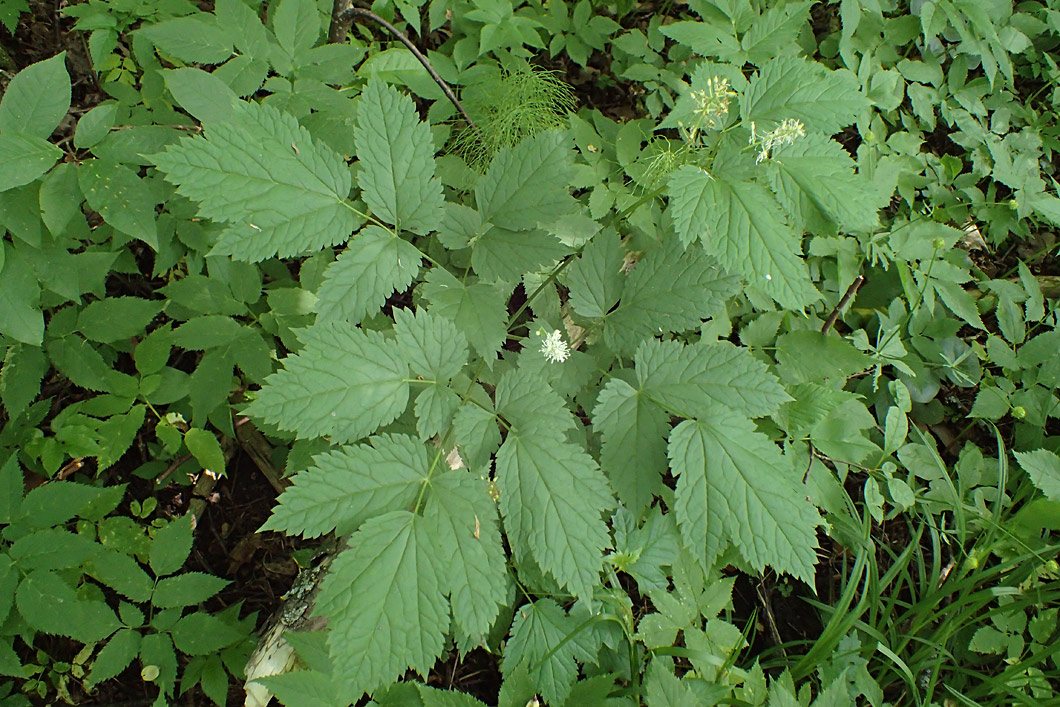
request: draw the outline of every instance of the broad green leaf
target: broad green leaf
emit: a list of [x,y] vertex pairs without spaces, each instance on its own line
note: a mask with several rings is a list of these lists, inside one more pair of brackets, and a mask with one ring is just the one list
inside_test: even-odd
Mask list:
[[466,338],[451,320],[422,309],[414,313],[405,309],[393,309],[395,336],[413,373],[443,383],[455,377],[463,368],[467,360],[468,352]]
[[55,56],[28,66],[17,74],[9,83],[0,102],[0,133],[15,133],[20,132],[47,140],[68,112],[71,100],[71,84],[65,61],[66,52],[62,52]]
[[218,26],[226,28],[232,33],[234,44],[242,53],[257,60],[267,60],[270,49],[269,34],[258,15],[242,0],[217,0],[214,4],[214,12],[217,18]]
[[562,397],[551,388],[549,384],[527,367],[506,373],[498,382],[495,391],[496,408],[503,415],[507,427],[519,434],[534,435],[541,433],[547,436],[560,435],[577,428],[577,424]]
[[80,599],[71,587],[53,572],[37,570],[30,573],[20,583],[16,593],[16,604],[23,619],[34,629],[45,633],[70,637],[83,643],[101,641],[121,626],[117,618],[108,606],[102,601]]
[[453,437],[467,466],[473,470],[482,469],[489,461],[490,455],[494,453],[500,445],[501,437],[496,415],[491,411],[473,404],[465,404],[456,411],[453,421]]
[[80,216],[83,198],[78,181],[76,164],[63,163],[52,169],[44,179],[40,187],[39,200],[41,218],[52,235],[62,235],[75,216]]
[[594,237],[585,247],[581,255],[570,268],[568,276],[568,284],[570,291],[570,304],[576,313],[584,317],[595,318],[605,317],[617,303],[622,293],[622,268],[625,252],[617,235],[609,230]]
[[530,677],[542,696],[552,704],[563,704],[575,682],[578,671],[576,659],[576,643],[570,639],[579,626],[553,599],[539,599],[532,604],[522,606],[516,611],[502,660],[501,668],[506,677],[520,667],[529,670]]
[[246,327],[231,317],[215,315],[206,315],[198,317],[191,318],[172,332],[170,339],[172,344],[190,350],[204,350],[229,346],[233,341],[249,334]]
[[153,190],[130,168],[109,160],[93,159],[82,163],[78,169],[79,184],[89,206],[100,214],[104,220],[116,229],[143,241],[157,251],[159,247],[155,209],[158,198]]
[[764,291],[784,307],[800,309],[818,298],[819,294],[811,283],[805,262],[801,258],[801,246],[798,235],[784,220],[782,208],[766,188],[756,183],[744,181],[729,182],[687,164],[675,171],[669,181],[670,206],[675,228],[681,241],[687,245],[699,240],[706,251],[717,258],[722,267],[741,274],[751,285]]
[[678,477],[674,510],[684,541],[693,553],[706,552],[705,564],[709,566],[730,543],[756,571],[761,571],[768,565],[780,572],[786,572],[808,583],[813,582],[817,543],[815,530],[821,519],[799,486],[790,462],[773,442],[756,430],[750,421],[739,416],[716,414],[703,421],[687,420],[679,424],[670,435],[668,452],[674,474]]
[[696,248],[683,249],[672,237],[650,252],[625,277],[620,303],[605,318],[604,341],[619,353],[631,354],[642,341],[665,331],[676,333],[698,328],[724,301],[739,291],[739,280],[720,269],[715,260]]
[[369,519],[350,539],[348,548],[335,559],[318,595],[315,613],[328,617],[328,644],[336,675],[341,675],[350,692],[356,694],[377,689],[396,680],[410,668],[425,676],[444,649],[450,620],[448,603],[444,596],[446,580],[439,572],[431,523],[403,509]]
[[363,91],[358,108],[357,128],[354,134],[360,169],[358,179],[364,200],[375,215],[401,229],[424,235],[436,229],[442,215],[443,196],[441,183],[434,175],[434,147],[429,126],[419,120],[411,100],[381,81],[371,81]]
[[435,477],[431,482],[431,495],[424,511],[424,518],[433,528],[439,562],[438,571],[448,589],[453,612],[454,630],[473,645],[485,645],[486,637],[502,605],[506,600],[508,587],[506,561],[498,524],[497,507],[489,495],[486,481],[462,468]]
[[574,210],[575,203],[567,189],[572,169],[572,155],[567,134],[559,131],[547,131],[525,140],[512,148],[503,149],[493,160],[486,174],[478,180],[475,190],[476,202],[484,220],[502,228],[514,231],[533,229],[541,222],[548,222]]
[[799,119],[808,131],[830,135],[855,122],[869,107],[868,99],[861,93],[857,76],[845,69],[830,71],[821,64],[802,57],[775,57],[764,65],[740,97],[741,118],[746,125],[755,120],[760,132],[767,132],[785,119]]
[[638,376],[642,390],[655,402],[666,407],[674,414],[684,417],[697,417],[731,411],[753,418],[771,414],[791,399],[779,382],[761,361],[753,357],[748,349],[735,346],[727,342],[703,342],[687,346],[679,343],[648,340],[638,348],[636,356]]
[[195,612],[182,617],[172,628],[170,632],[175,648],[188,655],[202,655],[214,653],[247,637],[247,632],[222,620],[218,616],[203,612]]
[[98,342],[108,343],[130,338],[142,334],[152,320],[163,308],[165,302],[148,300],[129,296],[125,297],[110,297],[93,302],[85,307],[78,316],[78,329],[87,339]]
[[808,23],[810,7],[815,4],[813,0],[802,0],[798,2],[786,3],[772,6],[756,19],[741,40],[741,46],[746,51],[747,61],[762,67],[796,45],[798,36]]
[[414,411],[417,421],[417,433],[420,439],[425,441],[446,431],[462,401],[457,393],[447,386],[441,385],[431,385],[421,391],[416,397],[414,405]]
[[141,632],[128,628],[122,628],[114,634],[96,656],[87,679],[88,684],[97,685],[122,673],[139,653],[141,642]]
[[184,441],[189,451],[204,469],[218,476],[223,475],[226,467],[224,453],[216,436],[209,431],[199,428],[191,428],[184,434]]
[[82,149],[88,149],[94,146],[107,136],[109,132],[114,125],[118,108],[118,103],[113,101],[107,101],[96,106],[81,116],[77,123],[74,139],[75,146]]
[[244,412],[307,439],[325,436],[340,444],[358,440],[397,418],[406,409],[409,393],[407,364],[379,333],[352,328],[348,325],[324,324],[304,330],[299,334],[306,347],[299,353],[284,359],[284,369],[268,377],[264,386]]
[[472,253],[472,266],[477,275],[488,281],[518,281],[525,273],[534,272],[567,254],[569,250],[556,237],[544,230],[532,229],[517,231],[499,227],[491,227],[474,242]]
[[97,553],[101,549],[93,541],[86,537],[58,528],[48,528],[24,535],[13,542],[6,552],[15,561],[23,573],[33,570],[61,570],[77,567]]
[[180,518],[171,521],[156,531],[153,538],[149,555],[149,563],[152,570],[157,577],[163,577],[177,572],[184,564],[191,551],[193,536],[190,517],[186,514]]
[[725,59],[738,56],[740,47],[731,27],[724,27],[709,23],[690,21],[680,21],[661,26],[658,31],[679,43],[688,47],[701,56]]
[[874,359],[859,351],[848,341],[834,334],[823,334],[817,331],[804,330],[785,333],[777,339],[777,372],[785,380],[792,383],[831,381],[844,378],[867,369],[874,364]]
[[0,173],[0,191],[6,191],[32,182],[47,172],[61,155],[63,151],[41,138],[12,131],[0,132],[0,163],[5,167]]
[[1050,501],[1060,502],[1060,457],[1045,448],[1033,451],[1027,452],[1014,452],[1016,458],[1019,463],[1033,483]]
[[[19,416],[39,394],[42,380],[50,365],[40,347],[17,344],[9,347],[0,367],[0,397],[10,419]],[[4,492],[0,491],[0,497]]]
[[84,569],[86,573],[127,598],[138,603],[147,602],[151,597],[154,583],[137,561],[131,556],[110,548],[100,548]]
[[0,243],[0,247],[5,253],[3,271],[0,275],[0,333],[22,343],[37,346],[42,344],[44,332],[44,319],[40,307],[40,285],[30,264],[13,243]]
[[558,435],[539,431],[524,436],[511,431],[496,456],[497,485],[500,491],[500,506],[509,540],[517,557],[530,556],[563,587],[578,597],[588,600],[599,582],[603,551],[610,543],[606,525],[600,515],[615,506],[606,479],[590,456]]
[[235,109],[237,119],[207,127],[206,136],[186,138],[153,157],[155,163],[178,188],[178,192],[199,203],[200,215],[229,225],[214,250],[241,260],[255,262],[275,256],[288,257],[344,242],[359,223],[359,217],[345,204],[352,185],[349,170],[343,159],[326,146],[315,142],[293,117],[267,105],[241,102]]
[[21,467],[15,454],[11,454],[0,467],[0,524],[10,524],[20,517],[24,484]]
[[867,180],[854,172],[854,163],[839,144],[818,134],[810,134],[776,150],[768,162],[771,187],[784,207],[785,212],[793,216],[792,223],[805,224],[812,232],[820,232],[823,225],[831,224],[833,230],[837,227],[845,232],[870,233],[879,226],[879,220],[871,186]]
[[298,54],[312,48],[316,43],[321,30],[320,15],[315,3],[310,0],[280,0],[273,21],[273,29],[280,46],[293,58]]
[[26,494],[22,504],[22,516],[29,525],[36,528],[43,528],[60,525],[75,517],[97,520],[108,514],[119,504],[124,494],[125,486],[97,487],[85,484],[63,481],[54,481],[37,487]]
[[236,94],[216,75],[196,68],[180,68],[163,72],[166,87],[180,106],[202,123],[210,125],[236,119],[239,100]]
[[296,474],[290,487],[279,497],[279,501],[262,530],[282,531],[292,535],[299,534],[306,538],[314,538],[337,529],[340,534],[347,534],[357,529],[368,519],[382,513],[407,508],[414,503],[428,477],[428,455],[423,443],[404,435],[382,435],[369,438],[368,444],[352,445],[317,456],[310,468]]
[[145,25],[137,31],[140,35],[145,36],[164,54],[188,63],[217,64],[229,58],[233,53],[232,35],[209,15],[200,13],[192,16],[173,18]]
[[408,287],[419,272],[422,256],[419,250],[409,242],[386,230],[375,225],[369,225],[362,229],[348,244],[346,248],[326,270],[324,280],[317,293],[316,309],[319,322],[347,320],[355,324],[359,323],[367,316],[375,313],[395,291],[402,291]]
[[600,460],[601,466],[622,503],[636,514],[651,503],[653,495],[662,491],[662,477],[666,470],[666,435],[670,427],[668,414],[639,390],[635,389],[621,379],[612,378],[600,393],[593,411],[593,427],[601,433],[602,443]]
[[171,694],[174,690],[178,666],[176,654],[172,639],[168,633],[148,633],[142,637],[140,652],[141,671],[153,668],[152,672],[157,676],[151,680],[158,685],[162,694]]
[[197,367],[183,385],[186,389],[190,399],[193,415],[192,424],[200,427],[206,424],[209,414],[220,405],[226,401],[233,386],[233,364],[231,358],[219,349],[215,348],[207,351],[201,358]]
[[442,268],[432,268],[428,274],[422,287],[423,295],[430,304],[430,311],[452,320],[463,332],[478,354],[488,362],[494,360],[507,335],[507,324],[508,314],[506,304],[510,291],[508,286],[479,283],[465,284]]

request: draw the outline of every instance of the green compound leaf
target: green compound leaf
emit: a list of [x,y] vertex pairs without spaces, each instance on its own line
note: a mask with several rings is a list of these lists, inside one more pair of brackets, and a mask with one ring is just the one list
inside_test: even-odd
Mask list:
[[665,342],[650,340],[637,349],[636,364],[641,387],[651,399],[683,417],[697,417],[731,411],[753,418],[771,414],[791,398],[762,362],[754,358],[748,349],[737,347],[727,342],[702,342],[688,346],[673,341]]
[[436,229],[442,217],[443,196],[441,183],[434,175],[434,147],[429,126],[419,120],[411,100],[381,81],[371,81],[364,91],[359,102],[357,125],[354,137],[360,169],[358,179],[365,202],[376,216],[400,229],[424,235]]
[[65,61],[65,51],[55,56],[28,66],[17,74],[9,83],[0,102],[0,133],[23,133],[44,139],[50,136],[68,112],[71,100],[71,84]]
[[206,136],[185,138],[151,158],[183,195],[199,203],[199,214],[229,225],[215,247],[216,253],[255,263],[273,256],[289,257],[344,242],[361,221],[345,202],[353,182],[344,160],[325,145],[313,141],[306,129],[298,125],[296,118],[267,105],[242,102],[235,107],[235,120],[208,126]]
[[406,408],[409,395],[407,363],[399,356],[399,352],[377,332],[355,329],[348,325],[323,324],[301,331],[299,337],[305,345],[301,353],[285,358],[283,370],[269,376],[253,402],[245,410],[245,414],[292,432],[305,439],[328,436],[333,442],[341,444],[358,440],[397,418]]
[[315,457],[313,467],[294,475],[292,484],[279,498],[279,503],[261,530],[282,531],[311,538],[336,530],[343,535],[355,530],[369,518],[390,511],[406,508],[414,503],[427,477],[428,462],[427,451],[423,443],[404,435],[382,435],[369,438],[368,443],[350,446]]
[[706,552],[705,562],[709,566],[729,544],[734,545],[741,557],[759,572],[768,565],[781,572],[785,572],[812,584],[817,544],[815,530],[821,518],[796,481],[790,462],[770,440],[756,430],[750,421],[737,415],[717,414],[704,421],[687,420],[679,424],[670,435],[668,452],[674,474],[678,477],[674,510],[683,540],[694,553]]
[[543,266],[566,255],[570,251],[555,236],[541,229],[532,229],[517,231],[499,227],[491,227],[475,241],[472,252],[472,266],[478,275],[488,281],[518,281],[524,273],[536,271]]
[[107,343],[130,338],[142,333],[154,317],[162,310],[164,302],[147,300],[135,297],[110,297],[90,303],[78,315],[78,328],[87,339],[98,342]]
[[874,200],[871,185],[854,171],[854,162],[838,143],[817,134],[810,134],[790,144],[777,149],[769,161],[771,187],[794,223],[803,224],[813,233],[823,233],[829,228],[833,234],[838,227],[846,232],[861,233],[871,232],[879,226],[878,207]]
[[134,558],[111,548],[100,548],[87,564],[86,573],[133,601],[142,603],[150,600],[153,587],[152,579]]
[[93,159],[80,164],[77,172],[80,187],[90,207],[99,213],[107,223],[120,231],[143,241],[157,251],[158,241],[155,208],[158,202],[154,191],[130,168],[112,161],[103,159]]
[[602,436],[601,464],[622,503],[635,514],[651,503],[653,495],[662,491],[662,476],[666,471],[666,435],[670,427],[668,414],[641,392],[620,379],[612,378],[600,393],[593,411],[593,426]]
[[576,313],[584,317],[597,318],[604,318],[618,301],[622,293],[623,279],[621,273],[625,253],[617,234],[611,231],[607,231],[596,236],[586,245],[581,255],[570,268],[568,278],[570,293],[570,304]]
[[719,268],[716,261],[696,248],[685,250],[672,237],[647,254],[626,277],[620,302],[604,319],[604,341],[617,352],[631,354],[642,341],[664,331],[676,333],[698,328],[707,317],[728,298],[739,291],[739,280]]
[[96,685],[118,675],[126,669],[139,652],[141,643],[141,633],[133,629],[123,628],[116,632],[99,652],[92,664],[92,668],[87,680],[89,684]]
[[567,134],[559,131],[545,131],[520,143],[513,148],[502,150],[494,159],[487,172],[479,181],[475,189],[476,202],[484,220],[511,231],[527,230],[571,212],[576,205],[568,190],[569,177],[572,170],[572,155]]
[[451,388],[440,385],[432,385],[421,391],[415,398],[414,409],[417,421],[417,433],[420,439],[425,441],[436,435],[441,434],[445,431],[462,402],[459,396]]
[[151,604],[157,608],[165,608],[191,606],[198,604],[212,597],[230,583],[226,580],[200,572],[189,572],[160,580],[151,597]]
[[589,599],[598,583],[603,550],[610,545],[609,533],[601,515],[615,506],[605,477],[591,457],[558,434],[551,434],[543,430],[524,435],[512,430],[496,455],[497,484],[500,489],[500,506],[508,536],[516,556],[530,556],[561,585],[578,597]]
[[571,640],[571,634],[578,629],[578,625],[553,599],[540,599],[532,604],[522,606],[516,612],[511,629],[511,636],[507,642],[502,660],[502,671],[507,677],[521,666],[528,670],[534,685],[539,686],[540,694],[552,704],[563,704],[573,687],[578,671],[576,656],[578,648],[576,640]]
[[1060,502],[1060,457],[1048,450],[1040,449],[1035,451],[1025,452],[1014,452],[1016,459],[1036,487],[1051,501]]
[[686,245],[699,239],[707,252],[717,258],[723,268],[742,274],[751,285],[762,290],[784,307],[799,309],[816,300],[819,295],[810,280],[805,262],[801,258],[801,247],[798,235],[783,219],[780,205],[766,188],[754,182],[729,182],[711,175],[699,168],[686,165],[675,171],[669,179],[670,206],[677,234]]
[[37,346],[42,344],[44,332],[44,320],[40,305],[40,284],[29,261],[20,251],[20,246],[12,243],[0,243],[0,248],[6,255],[0,259],[5,261],[2,273],[0,273],[0,333],[22,343]]
[[507,322],[508,316],[506,304],[511,287],[481,283],[465,284],[442,268],[434,268],[428,274],[422,287],[422,293],[431,306],[430,311],[452,320],[463,333],[479,355],[489,362],[495,359],[507,335]]
[[190,428],[184,435],[185,444],[198,463],[206,470],[218,476],[223,475],[226,467],[223,450],[216,436],[212,433],[201,428]]
[[499,527],[496,505],[489,495],[485,481],[464,470],[455,470],[436,477],[431,483],[432,493],[424,512],[424,519],[432,525],[439,559],[439,574],[444,577],[450,596],[456,634],[472,645],[484,645],[487,634],[507,596],[508,585],[506,563]]
[[370,519],[350,539],[348,548],[335,559],[319,593],[315,613],[328,617],[328,644],[336,675],[341,675],[352,694],[372,691],[397,679],[410,668],[425,676],[444,648],[450,620],[448,602],[443,594],[445,579],[438,570],[438,553],[431,523],[403,509]]
[[4,169],[0,173],[0,192],[30,183],[46,173],[61,155],[62,151],[44,139],[15,132],[2,132],[0,136],[0,164],[4,164]]
[[317,293],[316,309],[319,322],[347,320],[355,324],[377,311],[394,291],[407,288],[419,272],[422,255],[416,247],[394,234],[374,225],[369,225],[360,231],[349,243],[346,249],[325,271],[324,280]]
[[468,351],[466,338],[453,322],[437,314],[422,310],[413,313],[404,309],[394,309],[393,313],[396,338],[413,373],[444,383],[454,377],[461,371],[467,360]]
[[785,119],[797,119],[803,123],[807,131],[830,135],[855,122],[860,115],[869,109],[868,99],[861,93],[858,79],[851,71],[843,69],[831,71],[822,65],[802,57],[773,57],[751,81],[747,89],[740,97],[741,118],[746,125],[755,120],[759,132],[770,130]]
[[188,17],[180,17],[146,25],[137,32],[145,36],[165,55],[190,63],[215,64],[223,62],[232,55],[233,46],[230,32],[218,25],[209,14],[198,14]]

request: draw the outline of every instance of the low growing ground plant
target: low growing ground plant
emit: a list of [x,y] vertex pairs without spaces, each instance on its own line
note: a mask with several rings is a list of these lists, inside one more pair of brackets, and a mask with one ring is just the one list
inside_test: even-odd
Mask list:
[[[236,487],[239,448],[279,493],[255,542],[298,543],[314,583],[296,592],[314,629],[283,634],[296,657],[254,681],[286,705],[477,705],[1048,705],[1060,687],[1057,619],[1060,482],[1056,284],[1055,67],[1049,57],[1060,36],[1052,2],[1020,4],[707,1],[657,8],[602,2],[377,2],[372,9],[308,0],[137,3],[91,0],[64,9],[87,48],[40,59],[12,77],[0,102],[0,347],[0,486],[0,702],[85,701],[118,681],[162,705],[193,689],[224,705],[251,651],[256,618],[192,549],[227,540],[225,527],[204,539],[195,526]],[[495,677],[476,688],[455,678],[476,659]]]

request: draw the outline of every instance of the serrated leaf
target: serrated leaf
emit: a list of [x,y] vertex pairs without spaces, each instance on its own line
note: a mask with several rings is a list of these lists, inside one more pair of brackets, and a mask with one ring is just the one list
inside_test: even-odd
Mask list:
[[16,454],[10,454],[0,467],[0,524],[10,524],[20,517],[24,490],[24,482],[21,468]]
[[532,604],[522,606],[516,612],[502,661],[502,672],[507,676],[521,667],[528,670],[530,677],[542,696],[552,704],[563,704],[574,684],[578,671],[575,642],[569,639],[578,628],[578,624],[552,599],[539,599]]
[[38,569],[45,570],[57,570],[77,567],[94,555],[100,547],[86,537],[74,534],[60,528],[48,528],[22,536],[11,544],[7,551],[8,555],[16,562],[23,573]]
[[730,542],[751,566],[761,572],[767,565],[812,584],[817,545],[816,530],[820,517],[796,482],[790,462],[770,440],[755,430],[751,422],[738,416],[713,415],[705,421],[687,420],[679,424],[670,435],[668,452],[674,474],[678,477],[674,510],[684,541],[693,553],[706,552],[705,564],[710,566]]
[[87,339],[98,342],[108,343],[142,334],[155,316],[162,310],[164,303],[135,297],[110,297],[90,303],[78,315],[78,329]]
[[859,351],[848,341],[838,336],[823,334],[817,331],[803,330],[785,333],[777,339],[778,372],[785,380],[796,383],[841,379],[865,370],[873,365],[874,361],[871,357]]
[[[49,367],[47,360],[40,348],[24,345],[11,345],[8,349],[0,369],[0,397],[10,419],[19,416],[39,394],[42,380]],[[0,491],[0,497],[4,492]]]
[[152,580],[134,558],[116,550],[108,548],[101,548],[84,568],[86,573],[134,602],[143,603],[150,599],[154,584]]
[[246,637],[247,633],[243,630],[224,621],[217,616],[202,612],[195,612],[182,617],[169,631],[176,648],[187,655],[203,655],[213,653]]
[[125,485],[102,488],[68,481],[55,481],[38,486],[27,493],[22,503],[21,512],[26,523],[35,528],[43,528],[60,525],[75,517],[98,520],[107,514],[117,506],[124,494]]
[[871,232],[879,226],[877,208],[870,185],[866,179],[855,173],[853,161],[838,143],[818,134],[809,134],[789,145],[776,149],[768,163],[771,187],[795,223],[806,224],[810,231],[819,231],[822,223],[830,223],[844,232],[861,233]]
[[235,45],[242,53],[259,60],[267,60],[270,47],[268,32],[258,16],[243,0],[216,0],[214,10],[218,25],[229,29],[232,34]]
[[434,268],[428,273],[422,288],[423,295],[430,304],[430,311],[452,320],[465,335],[478,354],[488,362],[494,360],[507,335],[507,322],[508,316],[506,304],[510,290],[510,286],[479,283],[465,284],[442,268]]
[[358,324],[367,316],[378,310],[395,290],[403,290],[408,287],[419,272],[422,256],[419,250],[409,242],[375,225],[369,225],[360,231],[350,242],[347,247],[325,271],[324,280],[317,293],[316,311],[320,322],[346,320]]
[[183,195],[199,203],[200,215],[229,225],[214,250],[241,260],[255,262],[275,256],[292,256],[344,242],[357,226],[360,218],[344,203],[352,185],[349,169],[342,158],[325,145],[314,142],[305,128],[299,126],[295,118],[268,105],[242,102],[235,108],[237,119],[207,127],[206,137],[185,138],[151,158]]
[[434,313],[421,309],[414,312],[403,309],[394,309],[393,313],[396,338],[413,373],[444,383],[456,376],[466,363],[468,354],[466,338],[452,321]]
[[424,511],[424,517],[432,526],[440,565],[438,570],[450,595],[455,631],[472,644],[484,645],[486,636],[507,596],[507,589],[505,557],[499,530],[496,505],[489,496],[486,482],[465,470],[454,470],[434,478],[431,483],[432,493]]
[[666,434],[669,429],[669,417],[665,411],[639,391],[620,379],[612,378],[600,393],[593,411],[593,427],[600,432],[603,441],[600,459],[601,466],[623,504],[636,514],[651,503],[653,496],[662,490],[662,476],[666,471]]
[[130,168],[112,161],[103,159],[95,159],[82,162],[77,171],[80,186],[89,206],[100,214],[104,220],[116,229],[143,241],[157,251],[159,247],[155,209],[158,202],[153,190]]
[[96,685],[119,675],[128,667],[139,652],[141,643],[141,635],[138,631],[128,628],[122,628],[116,632],[99,652],[93,662],[87,680],[89,684]]
[[426,440],[445,431],[452,419],[454,414],[461,404],[461,399],[451,388],[439,385],[432,385],[421,391],[415,400],[414,411],[417,421],[417,433],[421,440]]
[[254,400],[244,411],[248,416],[256,417],[306,438],[329,436],[333,442],[341,444],[358,440],[397,418],[406,409],[409,393],[407,364],[379,333],[352,328],[348,325],[324,324],[303,330],[300,336],[305,345],[301,353],[284,358],[284,370],[269,376]]
[[364,200],[375,215],[401,229],[424,235],[436,229],[442,215],[443,198],[441,182],[434,176],[434,147],[429,126],[419,120],[411,100],[381,81],[371,81],[362,93],[358,109],[357,126],[354,137],[360,168],[358,179]]
[[232,56],[233,46],[230,33],[216,23],[210,15],[200,13],[192,16],[174,18],[148,24],[138,30],[139,34],[145,36],[164,54],[188,63],[218,64]]
[[[74,164],[64,163],[50,170],[41,185],[39,194],[40,216],[52,235],[62,235],[75,216],[80,215],[83,198],[77,176],[77,168]],[[103,255],[98,253],[93,256]]]
[[570,291],[570,304],[576,313],[584,317],[601,318],[607,315],[618,301],[622,293],[623,281],[621,271],[625,252],[619,239],[613,232],[606,231],[597,235],[586,245],[577,261],[571,266],[568,277],[568,284]]
[[180,106],[203,124],[212,124],[236,119],[237,115],[236,107],[239,103],[238,97],[218,75],[195,68],[187,67],[163,71],[166,87]]
[[740,181],[729,182],[687,164],[675,171],[669,181],[670,206],[675,228],[680,239],[687,245],[699,240],[706,251],[717,258],[722,267],[741,274],[751,285],[764,291],[784,307],[799,309],[818,298],[819,294],[811,283],[805,262],[801,258],[801,247],[798,235],[783,219],[780,205],[766,188],[754,182]]
[[71,100],[71,84],[65,61],[66,52],[61,52],[55,56],[28,66],[17,74],[9,83],[0,102],[0,133],[22,132],[42,139],[48,138],[64,118],[69,109]]
[[337,529],[340,534],[347,534],[358,528],[369,518],[385,512],[406,508],[414,503],[428,475],[428,456],[423,443],[404,435],[383,435],[369,438],[369,443],[349,446],[315,457],[312,467],[295,475],[291,486],[280,496],[278,504],[261,530],[281,531],[311,539]]
[[774,57],[763,66],[740,97],[741,118],[746,125],[755,120],[761,130],[767,131],[784,120],[790,118],[800,120],[808,131],[829,135],[838,132],[840,128],[854,123],[869,107],[868,99],[861,93],[859,81],[853,73],[845,69],[830,71],[822,65],[803,57]]
[[505,148],[494,158],[486,174],[480,178],[475,188],[476,202],[483,219],[499,227],[513,231],[532,229],[540,223],[552,220],[573,210],[575,203],[568,190],[569,177],[572,170],[572,153],[566,133],[552,130],[540,133],[536,136],[525,140],[512,148]]
[[168,633],[150,633],[142,637],[140,652],[140,659],[142,670],[152,667],[156,669],[156,676],[153,680],[160,688],[161,694],[171,694],[174,689],[177,671],[177,659],[172,639]]
[[562,586],[578,597],[589,599],[599,582],[603,550],[610,545],[609,533],[601,515],[614,506],[606,479],[590,456],[558,435],[539,431],[523,436],[512,430],[496,455],[496,476],[500,494],[499,502],[509,540],[517,557],[529,555]]
[[1051,501],[1060,502],[1060,457],[1045,448],[1028,452],[1014,452],[1016,459],[1036,487]]
[[44,330],[44,320],[40,305],[40,284],[27,258],[21,254],[14,244],[0,242],[0,248],[6,255],[1,259],[5,261],[3,271],[0,275],[0,333],[22,343],[40,347],[43,340]]
[[491,227],[475,241],[472,251],[472,266],[475,272],[486,281],[500,281],[517,282],[525,273],[534,272],[566,255],[570,251],[556,237],[544,230],[532,229],[518,231],[497,227]]
[[101,601],[79,599],[74,590],[53,572],[38,570],[28,574],[19,585],[16,594],[16,603],[20,614],[31,627],[45,633],[70,637],[83,643],[95,642],[107,637],[120,626],[117,618],[107,605]]
[[712,23],[689,21],[680,21],[661,26],[658,31],[677,42],[690,48],[697,54],[707,57],[716,57],[724,59],[738,55],[740,47],[731,27],[719,27]]
[[318,595],[315,613],[328,617],[328,644],[336,674],[341,676],[351,693],[359,694],[389,684],[410,668],[425,676],[445,646],[445,638],[449,624],[449,606],[443,594],[445,580],[438,572],[429,523],[407,511],[393,511],[368,520],[350,539],[348,548],[335,559]]
[[775,58],[788,48],[796,45],[796,39],[807,23],[809,16],[809,8],[816,3],[812,0],[804,0],[800,2],[787,3],[771,7],[755,20],[741,40],[741,45],[747,54],[747,61],[760,66]]
[[5,166],[0,175],[0,192],[24,185],[34,181],[47,172],[61,155],[62,151],[44,139],[12,131],[0,133],[0,162]]
[[642,389],[654,400],[682,417],[704,416],[721,412],[734,412],[752,418],[771,414],[791,398],[763,363],[753,357],[748,349],[737,347],[727,342],[702,342],[689,346],[674,342],[651,341],[643,343],[636,353],[637,371]]
[[320,12],[311,0],[281,0],[275,14],[273,24],[274,32],[281,47],[293,58],[299,53],[312,48],[318,39],[320,31]]
[[191,550],[193,538],[190,515],[185,515],[178,519],[173,520],[156,531],[153,538],[149,555],[149,564],[156,577],[161,577],[175,573],[183,566]]
[[491,411],[473,404],[465,404],[456,411],[453,421],[453,436],[468,467],[473,470],[481,469],[489,462],[489,458],[501,444],[501,437],[496,415]]

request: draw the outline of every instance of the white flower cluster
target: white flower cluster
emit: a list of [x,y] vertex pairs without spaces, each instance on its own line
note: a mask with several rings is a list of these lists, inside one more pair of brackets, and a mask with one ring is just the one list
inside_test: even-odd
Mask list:
[[540,351],[550,363],[563,362],[567,360],[570,354],[570,350],[566,342],[562,341],[562,336],[560,330],[554,330],[544,338]]
[[693,112],[697,119],[695,124],[687,129],[688,138],[690,142],[695,142],[701,129],[715,129],[720,126],[727,112],[730,100],[737,95],[732,89],[728,79],[715,76],[710,81],[705,89],[691,91],[689,95],[695,104]]
[[804,125],[800,120],[788,118],[783,120],[780,125],[770,132],[763,135],[757,134],[754,123],[751,124],[751,136],[748,144],[758,145],[759,151],[756,160],[756,164],[768,159],[772,150],[780,146],[794,143],[800,137],[806,136]]

